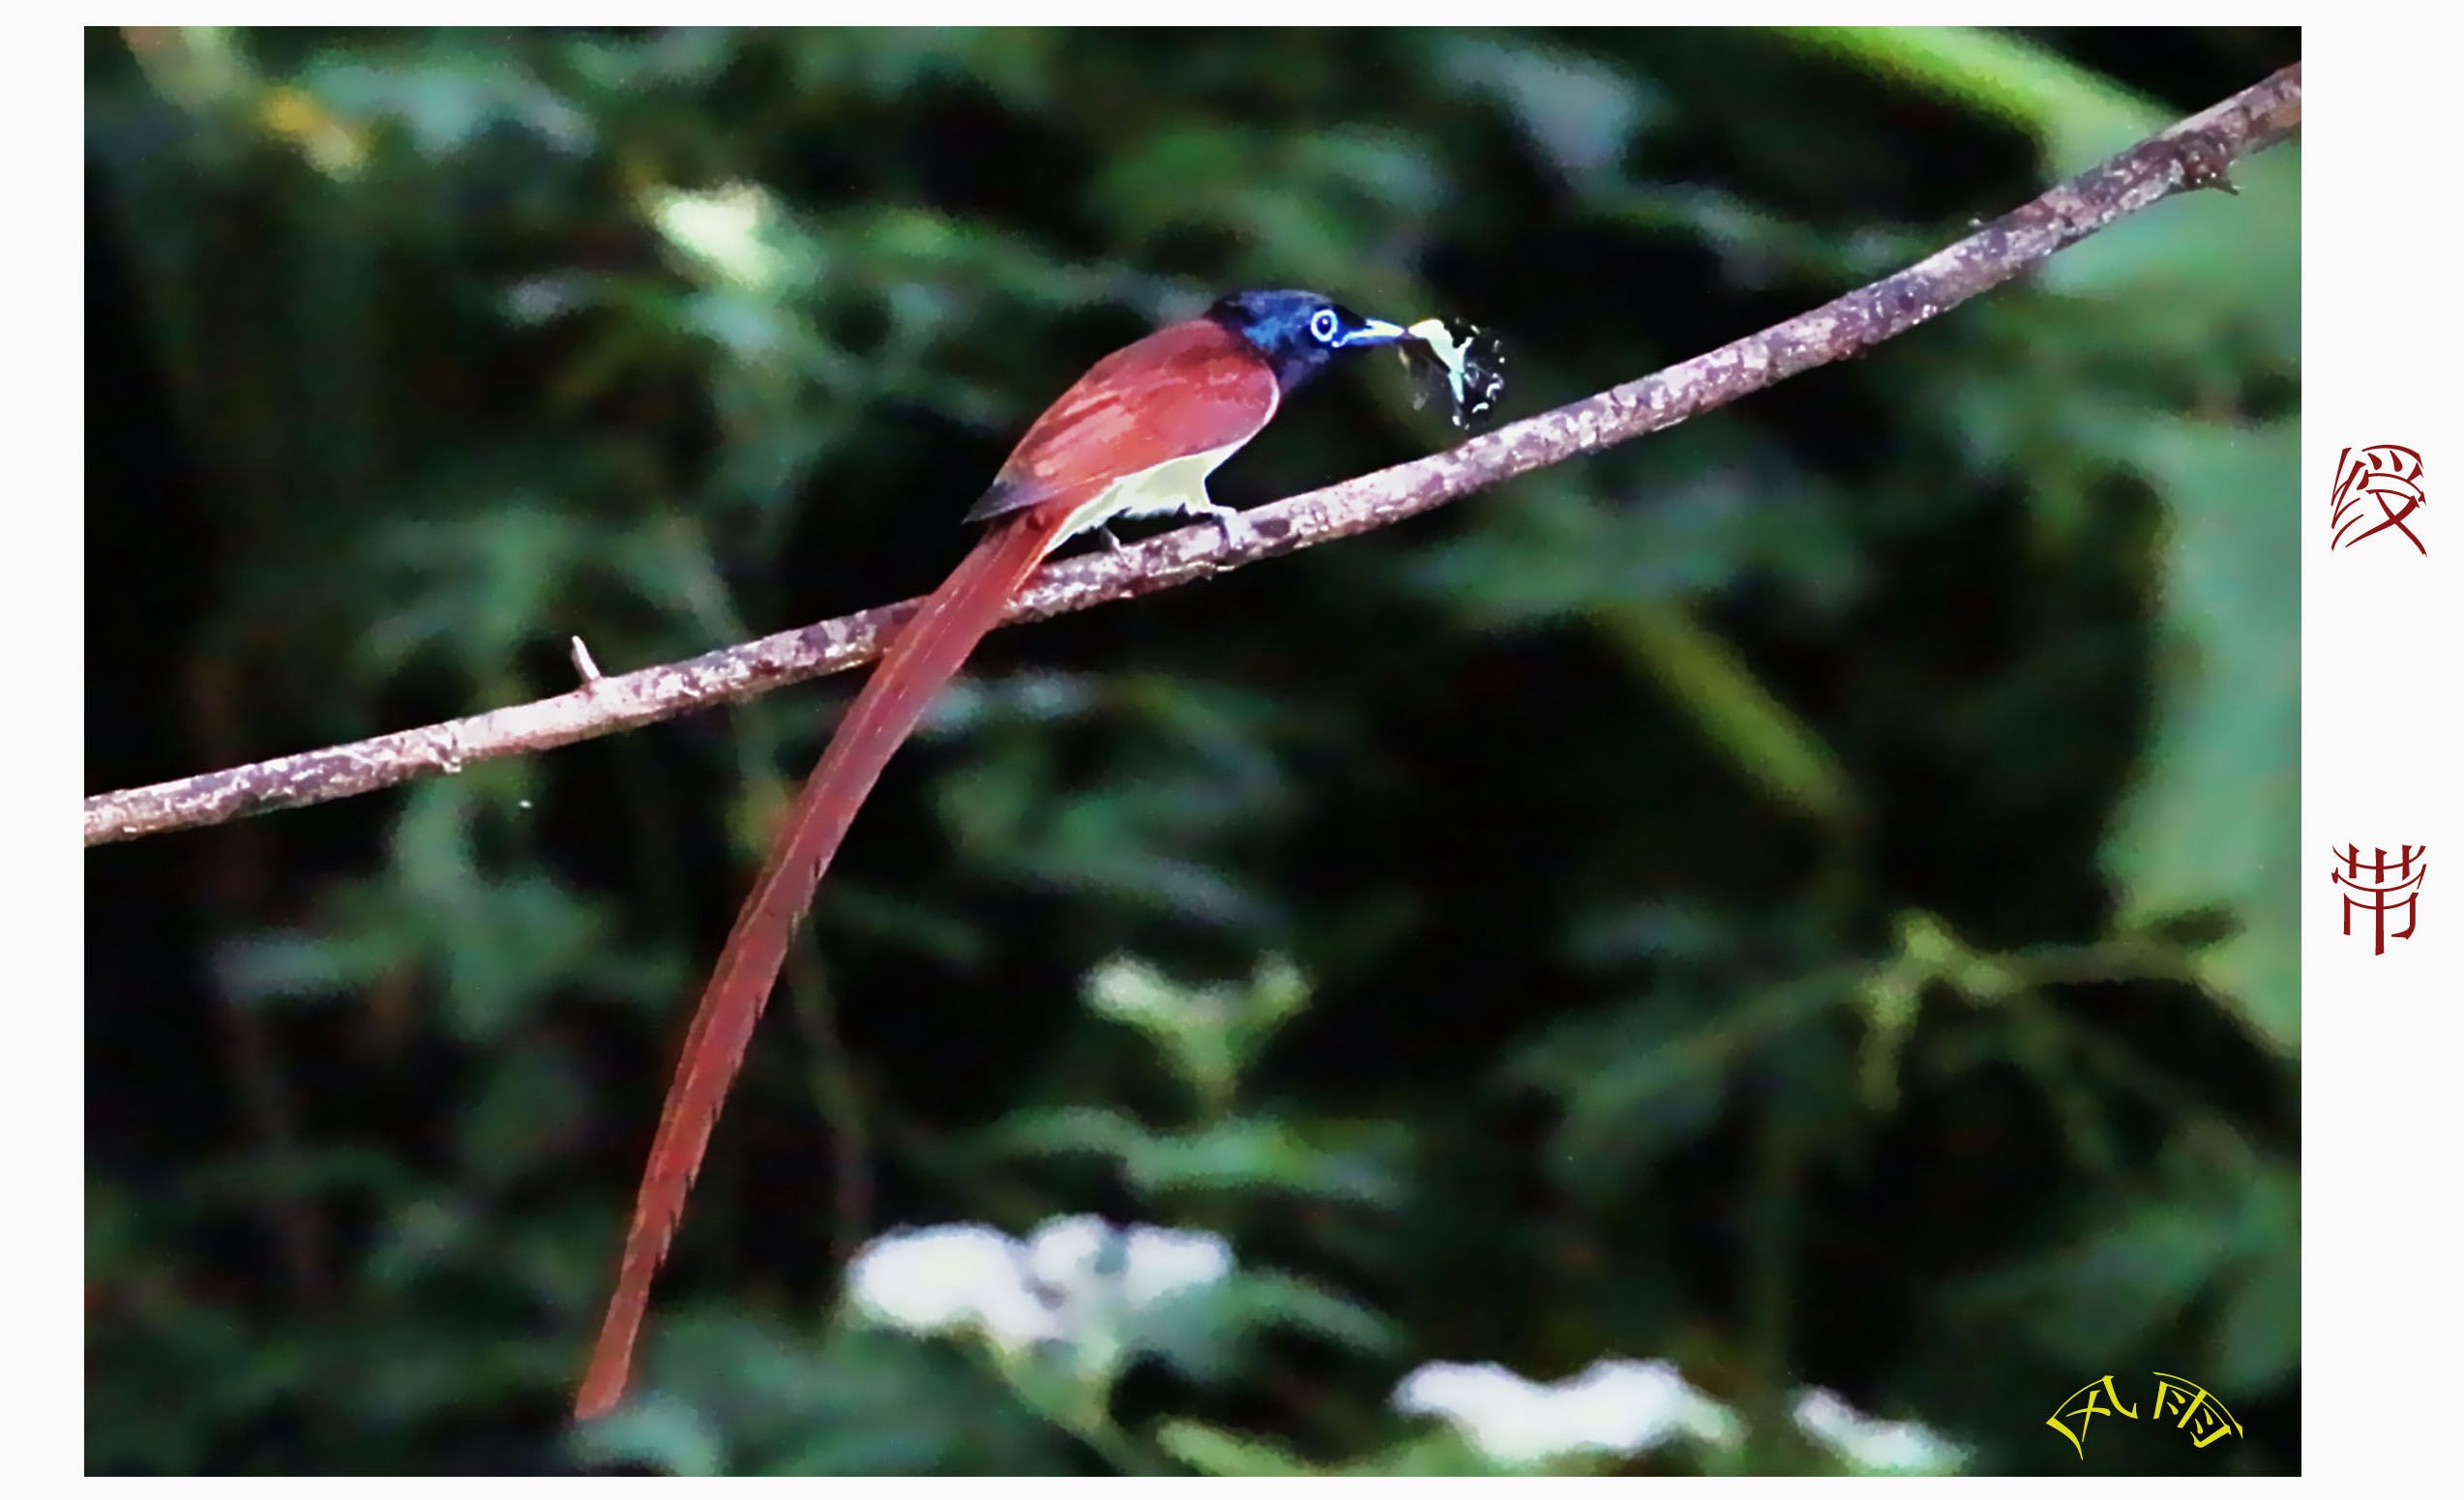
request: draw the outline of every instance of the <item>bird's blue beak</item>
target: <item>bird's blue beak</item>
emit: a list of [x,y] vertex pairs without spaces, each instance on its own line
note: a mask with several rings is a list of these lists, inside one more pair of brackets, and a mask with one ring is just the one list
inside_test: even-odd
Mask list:
[[1339,347],[1371,346],[1402,341],[1412,337],[1407,329],[1399,325],[1373,318],[1365,318],[1356,327],[1346,332],[1339,340]]

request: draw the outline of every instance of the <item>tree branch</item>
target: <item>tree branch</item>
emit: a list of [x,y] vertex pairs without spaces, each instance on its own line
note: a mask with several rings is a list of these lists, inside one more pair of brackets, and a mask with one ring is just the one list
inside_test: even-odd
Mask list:
[[[1451,450],[1249,512],[1250,535],[1233,546],[1214,525],[1197,525],[1122,549],[1057,561],[1033,575],[1006,615],[1006,623],[1030,621],[1180,585],[1254,562],[1393,523],[1500,481],[1676,425],[1799,372],[1865,351],[2005,280],[2116,221],[2184,190],[2230,187],[2229,163],[2282,140],[2301,121],[2301,64],[2296,64],[2056,188],[1915,265],[1775,326],[1653,374],[1471,439]],[[548,749],[753,695],[870,661],[915,605],[909,600],[620,676],[592,675],[572,692],[455,721],[87,799],[83,822],[88,845],[349,796],[480,760]]]

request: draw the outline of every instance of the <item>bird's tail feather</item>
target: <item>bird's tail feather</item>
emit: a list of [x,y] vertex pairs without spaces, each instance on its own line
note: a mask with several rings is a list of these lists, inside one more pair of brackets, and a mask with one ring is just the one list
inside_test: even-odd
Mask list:
[[667,1251],[724,1100],[802,916],[869,790],[940,689],[996,622],[1017,588],[1066,532],[1068,516],[1059,507],[1037,507],[989,531],[896,636],[838,729],[780,834],[726,942],[691,1022],[653,1143],[621,1257],[619,1277],[575,1403],[577,1418],[590,1418],[610,1409],[622,1396],[652,1279]]

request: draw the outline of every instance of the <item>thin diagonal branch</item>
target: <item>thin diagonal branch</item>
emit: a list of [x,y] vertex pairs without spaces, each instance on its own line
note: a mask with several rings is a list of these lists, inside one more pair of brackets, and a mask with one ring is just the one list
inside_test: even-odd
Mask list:
[[[1393,523],[1500,481],[1673,426],[1802,371],[1868,350],[2024,272],[2060,250],[2177,192],[2211,186],[2230,191],[2229,163],[2279,142],[2301,124],[2301,64],[2296,64],[2057,187],[1915,265],[1770,328],[1668,368],[1472,439],[1454,449],[1252,511],[1251,536],[1232,545],[1215,526],[1194,526],[1119,550],[1060,560],[1035,574],[1007,613],[1007,623],[1030,621],[1184,584],[1254,562]],[[638,671],[596,678],[564,694],[433,725],[86,799],[83,823],[88,845],[349,796],[485,759],[549,749],[758,693],[871,661],[916,603],[909,600]]]

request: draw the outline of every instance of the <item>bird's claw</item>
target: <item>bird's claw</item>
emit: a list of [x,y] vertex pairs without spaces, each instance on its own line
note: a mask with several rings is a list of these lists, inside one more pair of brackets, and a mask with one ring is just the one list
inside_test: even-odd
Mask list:
[[1227,552],[1243,550],[1256,542],[1258,534],[1254,525],[1242,512],[1229,507],[1215,507],[1203,514],[1218,527]]

